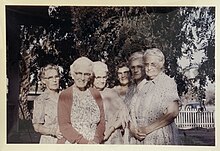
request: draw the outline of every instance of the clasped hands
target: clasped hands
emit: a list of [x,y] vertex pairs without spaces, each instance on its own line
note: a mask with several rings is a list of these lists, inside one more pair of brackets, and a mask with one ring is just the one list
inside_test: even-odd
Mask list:
[[116,112],[115,116],[114,116],[108,121],[108,125],[109,125],[111,126],[107,126],[106,130],[104,134],[105,135],[104,140],[107,140],[115,130],[121,126],[122,126],[123,130],[126,127],[129,120],[128,112],[127,112],[126,108],[122,108],[120,111]]
[[144,140],[145,138],[150,132],[148,128],[149,127],[136,127],[132,125],[130,125],[130,129],[131,135],[140,141]]

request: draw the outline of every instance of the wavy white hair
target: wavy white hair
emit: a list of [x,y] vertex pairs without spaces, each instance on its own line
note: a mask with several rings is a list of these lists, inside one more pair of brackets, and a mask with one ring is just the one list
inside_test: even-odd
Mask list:
[[72,65],[70,67],[70,73],[72,74],[76,69],[80,67],[80,65],[82,65],[83,64],[88,66],[90,70],[89,72],[92,73],[93,63],[89,58],[85,57],[81,57],[77,59],[72,63]]
[[147,49],[144,54],[144,59],[145,61],[147,57],[150,56],[155,56],[159,58],[159,63],[161,67],[163,67],[165,62],[165,57],[163,53],[160,49],[156,48],[150,48],[152,49]]
[[98,70],[101,70],[105,72],[108,72],[108,68],[106,64],[100,61],[97,61],[93,62],[93,73]]

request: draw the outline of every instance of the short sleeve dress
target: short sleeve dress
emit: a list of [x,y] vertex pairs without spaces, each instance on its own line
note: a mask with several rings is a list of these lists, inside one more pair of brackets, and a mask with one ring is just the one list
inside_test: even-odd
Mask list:
[[[177,87],[175,81],[171,78],[162,72],[153,80],[147,81],[139,93],[136,93],[132,99],[131,112],[131,116],[132,120],[136,125],[137,126],[145,126],[149,125],[153,123],[164,114],[164,112],[167,108],[169,104],[170,103],[177,100],[180,100],[177,91]],[[146,136],[146,138],[142,141],[141,142],[137,140],[134,139],[130,142],[136,144],[141,144],[160,145],[177,144],[179,143],[178,138],[178,133],[177,128],[174,122],[172,122],[172,123],[164,127],[154,131]]]
[[[33,124],[42,124],[46,127],[52,129],[54,129],[58,127],[57,114],[57,107],[59,94],[57,92],[57,95],[52,95],[48,92],[46,91],[44,92],[34,100],[33,118],[32,121]],[[55,136],[49,135],[41,135],[40,142],[38,143],[43,144],[55,144],[57,143],[57,139]]]

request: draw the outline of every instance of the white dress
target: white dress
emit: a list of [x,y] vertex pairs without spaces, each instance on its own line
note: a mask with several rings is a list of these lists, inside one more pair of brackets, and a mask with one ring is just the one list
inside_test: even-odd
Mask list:
[[[160,73],[154,80],[148,81],[147,81],[143,87],[139,92],[135,93],[132,99],[131,104],[131,117],[134,124],[139,127],[146,126],[151,124],[163,115],[165,110],[166,110],[170,102],[177,100],[179,100],[179,97],[177,91],[177,87],[175,81],[171,78],[163,73]],[[178,144],[178,133],[177,128],[174,122],[173,123],[154,131],[146,136],[146,137],[143,141],[139,141],[134,138],[131,139],[131,143],[134,144],[142,144],[159,145]]]

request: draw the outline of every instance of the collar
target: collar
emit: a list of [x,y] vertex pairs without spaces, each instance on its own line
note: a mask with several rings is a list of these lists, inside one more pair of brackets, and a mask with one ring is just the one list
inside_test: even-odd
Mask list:
[[59,92],[58,94],[57,92],[57,96],[52,94],[47,90],[45,90],[43,94],[44,100],[57,100],[53,98],[57,98],[58,101]]
[[150,81],[155,84],[159,82],[161,78],[164,74],[162,71],[152,80],[148,80],[149,83]]
[[137,91],[140,91],[147,82],[148,81],[144,78],[137,86]]
[[46,90],[42,93],[42,97],[43,96],[45,100],[49,100],[50,96],[49,92]]

